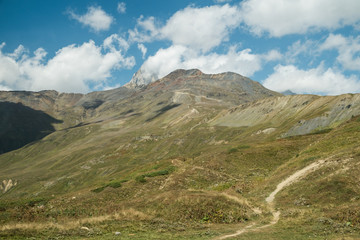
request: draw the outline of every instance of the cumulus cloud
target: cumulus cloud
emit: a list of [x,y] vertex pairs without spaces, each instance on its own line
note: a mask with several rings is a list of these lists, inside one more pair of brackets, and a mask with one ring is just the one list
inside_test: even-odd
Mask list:
[[45,58],[47,54],[45,50],[41,48],[37,49],[32,55],[28,55],[24,50],[20,56],[16,56],[16,50],[10,54],[5,54],[0,50],[0,84],[1,88],[16,90],[39,90],[52,89],[63,92],[89,92],[89,84],[102,85],[106,85],[107,79],[111,77],[111,71],[115,69],[126,68],[132,68],[135,64],[134,57],[125,57],[126,48],[121,45],[122,40],[116,35],[112,35],[104,41],[103,45],[97,46],[94,41],[85,42],[81,45],[69,45],[57,51],[54,57],[48,60]]
[[360,12],[357,10],[360,9],[360,1],[356,0],[346,0],[342,1],[334,0],[318,0],[314,1],[298,0],[289,1],[287,0],[246,0],[241,3],[241,13],[243,17],[243,20],[249,28],[249,30],[255,34],[260,35],[266,32],[275,37],[280,37],[289,34],[301,34],[312,30],[327,29],[335,29],[344,26],[359,23],[360,19]]
[[200,8],[188,7],[175,13],[172,17],[169,18],[164,26],[157,25],[154,17],[144,18],[142,15],[138,20],[135,29],[129,31],[130,39],[139,42],[149,42],[156,39],[169,40],[175,45],[180,45],[196,49],[199,49],[206,52],[219,45],[223,42],[228,40],[231,31],[240,25],[241,19],[238,8],[235,6],[231,6],[227,4],[221,6],[212,6]]
[[112,16],[108,15],[101,7],[90,6],[92,7],[89,7],[87,13],[83,15],[79,15],[74,13],[73,11],[69,11],[69,13],[70,17],[78,21],[83,24],[83,25],[88,26],[93,30],[97,32],[104,30],[109,30],[110,26],[114,20]]
[[320,50],[326,50],[337,49],[339,56],[338,54],[337,60],[345,69],[349,70],[353,70],[360,71],[360,56],[359,58],[360,50],[360,36],[355,37],[345,37],[340,34],[330,34],[323,44],[320,46]]
[[147,52],[147,48],[144,46],[145,45],[140,43],[137,45],[139,50],[140,50],[142,54],[142,58],[144,59]]
[[118,49],[123,49],[121,50],[127,51],[128,50],[130,46],[128,42],[124,39],[116,34],[112,34],[104,40],[103,45],[104,49],[106,49],[110,50],[114,52]]
[[126,11],[126,3],[124,2],[119,2],[117,6],[117,11],[120,13],[125,13]]
[[150,77],[154,75],[158,76],[160,78],[177,69],[184,68],[184,69],[197,68],[206,73],[217,73],[230,71],[239,73],[245,76],[251,76],[257,71],[261,69],[263,61],[270,61],[269,58],[276,59],[279,57],[277,51],[271,51],[268,53],[263,55],[257,54],[253,54],[250,49],[237,50],[236,47],[231,47],[226,54],[211,53],[203,54],[188,47],[180,45],[173,45],[166,49],[160,49],[154,56],[150,56],[141,67],[144,77]]
[[345,76],[341,73],[331,68],[325,69],[321,63],[317,68],[306,70],[299,69],[293,65],[285,65],[287,66],[280,65],[276,66],[274,73],[269,76],[263,83],[264,86],[272,90],[280,92],[288,90],[298,93],[312,94],[335,95],[345,93],[355,93],[360,91],[360,86],[359,79],[353,75],[349,77]]
[[135,42],[149,42],[154,41],[154,40],[159,38],[159,36],[160,32],[158,24],[156,24],[155,19],[154,17],[150,17],[146,18],[145,17],[141,15],[137,20],[137,22],[136,26],[133,30],[129,30],[128,32],[130,41]]
[[283,59],[283,55],[277,50],[273,50],[275,49],[271,50],[267,53],[263,55],[263,59],[267,62],[280,60]]
[[241,20],[239,10],[236,6],[231,6],[227,4],[222,6],[214,6],[199,8],[188,7],[182,10],[177,12],[168,20],[166,24],[161,30],[162,37],[171,40],[174,45],[184,45],[193,48],[200,49],[205,52],[217,46],[224,41],[228,40],[231,30],[239,26]]

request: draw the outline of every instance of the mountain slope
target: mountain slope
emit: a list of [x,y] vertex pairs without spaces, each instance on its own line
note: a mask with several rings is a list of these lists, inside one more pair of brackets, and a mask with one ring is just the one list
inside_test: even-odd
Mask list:
[[274,98],[268,98],[255,102],[239,106],[219,115],[212,123],[214,125],[238,127],[250,127],[258,125],[262,125],[283,131],[282,137],[307,134],[317,131],[329,129],[335,127],[354,116],[360,115],[360,94],[347,94],[338,96],[327,96],[323,97],[311,95],[304,95],[286,96]]
[[[233,73],[206,75],[197,70],[177,70],[160,80],[138,89],[121,88],[105,92],[98,92],[85,95],[63,95],[53,92],[29,93],[2,93],[2,99],[9,101],[22,101],[24,105],[31,104],[64,123],[56,123],[54,132],[37,141],[16,150],[0,155],[0,236],[7,239],[36,237],[41,238],[62,237],[66,239],[89,237],[96,239],[113,239],[116,232],[120,232],[123,239],[196,239],[209,239],[235,233],[240,228],[255,224],[259,230],[245,232],[240,238],[249,239],[317,239],[344,237],[355,238],[360,236],[358,217],[360,187],[355,184],[359,175],[359,125],[358,115],[359,95],[346,95],[334,97],[325,97],[304,95],[286,96],[267,90],[257,83]],[[264,200],[285,179],[309,165],[320,160],[329,163],[277,193],[273,204],[281,213],[279,221],[266,228],[261,226],[273,223],[273,211]],[[328,203],[323,199],[331,195]],[[302,129],[302,125],[311,126]]]
[[55,130],[52,124],[61,122],[42,112],[25,106],[20,103],[0,102],[0,154],[19,148],[27,144],[40,139],[51,133],[55,131]]

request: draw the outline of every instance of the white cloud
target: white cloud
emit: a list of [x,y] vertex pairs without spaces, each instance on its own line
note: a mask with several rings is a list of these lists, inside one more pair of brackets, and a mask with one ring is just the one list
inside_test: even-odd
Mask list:
[[114,20],[112,16],[108,15],[105,11],[103,11],[101,7],[98,7],[92,6],[88,8],[88,12],[86,14],[82,15],[75,14],[73,11],[69,11],[70,16],[74,19],[78,21],[86,26],[88,26],[97,32],[104,30],[109,30],[110,26]]
[[223,54],[212,53],[202,54],[197,51],[195,51],[188,47],[180,45],[174,45],[166,49],[160,49],[154,56],[150,56],[144,63],[142,67],[143,74],[146,78],[155,75],[160,78],[177,69],[183,68],[186,69],[197,68],[206,73],[218,73],[230,71],[238,73],[247,76],[251,76],[255,72],[261,69],[261,65],[264,57],[261,55],[252,54],[250,49],[245,49],[238,52],[235,47],[231,47],[227,53]]
[[239,10],[236,6],[231,6],[226,4],[222,6],[213,6],[201,8],[188,7],[175,13],[172,17],[169,18],[163,27],[156,23],[154,17],[144,18],[142,15],[138,20],[137,25],[134,30],[129,31],[130,38],[132,41],[143,42],[149,42],[158,39],[167,39],[172,41],[173,45],[181,45],[195,49],[199,49],[206,52],[219,45],[223,42],[228,40],[231,31],[240,25],[241,21]]
[[11,89],[7,87],[0,85],[0,91],[10,91]]
[[100,85],[101,90],[104,91],[115,89],[121,87],[121,85],[119,84],[117,84],[112,86],[104,85],[106,86]]
[[140,50],[142,54],[142,58],[144,59],[146,55],[147,51],[147,48],[144,46],[145,45],[140,43],[137,45],[139,50]]
[[239,26],[241,20],[238,8],[236,7],[232,7],[227,4],[222,6],[214,6],[199,8],[188,7],[183,10],[176,12],[167,22],[165,26],[160,30],[163,37],[172,41],[174,45],[182,45],[197,49],[200,49],[206,52],[223,42],[228,40],[231,30]]
[[345,0],[341,1],[337,0],[318,0],[314,1],[308,0],[246,0],[241,3],[241,9],[243,20],[248,26],[251,32],[258,35],[268,32],[271,36],[280,37],[289,34],[305,33],[312,30],[327,29],[335,29],[347,25],[359,23],[360,19],[360,1],[356,0]]
[[126,11],[126,3],[124,2],[119,2],[117,6],[117,11],[120,13],[125,13]]
[[323,44],[320,46],[320,50],[326,50],[336,48],[338,48],[342,46],[347,45],[347,39],[340,34],[335,34],[337,35],[331,34],[330,34]]
[[96,46],[92,40],[81,45],[69,45],[57,51],[55,56],[47,61],[45,58],[46,54],[45,50],[41,48],[37,49],[31,57],[24,52],[19,59],[15,58],[16,52],[9,54],[3,54],[0,48],[0,85],[4,88],[16,90],[39,90],[52,89],[63,92],[89,92],[89,84],[106,85],[106,81],[111,75],[111,70],[122,68],[132,68],[135,64],[134,57],[125,57],[123,52],[127,50],[120,44],[121,40],[117,35],[112,35],[104,41],[103,46]]
[[15,49],[13,53],[9,54],[9,56],[15,59],[17,59],[25,53],[28,51],[24,48],[24,46],[23,45],[19,45],[17,49]]
[[[318,41],[310,40],[306,40],[304,41],[298,40],[288,47],[287,52],[283,55],[285,55],[285,59],[288,65],[289,64],[293,64],[299,61],[303,61],[304,59],[300,57],[308,56],[311,56],[312,60],[313,59],[319,55],[319,43]],[[311,61],[310,64],[312,63]]]
[[112,51],[116,51],[116,49],[122,49],[125,51],[127,51],[129,48],[130,47],[128,42],[124,39],[120,37],[116,34],[112,34],[104,40],[103,45],[104,49],[107,49]]
[[338,54],[337,60],[345,69],[350,70],[355,70],[360,71],[360,36],[355,37],[350,37],[346,38],[340,34],[330,34],[323,44],[320,46],[320,50],[326,50],[337,49],[339,56]]
[[181,68],[182,63],[181,62],[181,57],[187,50],[187,48],[182,46],[172,46],[166,49],[159,49],[155,55],[148,57],[141,67],[143,74],[144,78],[148,78],[154,74],[160,78],[166,75],[172,71],[176,69]]
[[214,0],[215,3],[223,3],[230,2],[233,0]]
[[0,84],[2,87],[2,89],[6,89],[8,90],[12,88],[16,83],[16,82],[20,75],[20,70],[18,69],[18,65],[15,58],[10,56],[15,55],[16,50],[9,56],[5,55],[2,54],[2,48],[5,44],[6,43],[2,43],[0,46],[1,46],[0,51]]
[[280,60],[284,57],[283,56],[278,50],[270,50],[269,52],[263,55],[263,59],[268,62],[271,61],[275,61]]
[[264,86],[272,90],[280,92],[290,90],[297,93],[316,94],[335,95],[345,93],[355,93],[360,92],[360,86],[359,79],[355,76],[346,77],[341,73],[331,68],[325,69],[321,63],[317,68],[313,68],[308,70],[302,70],[293,65],[279,65],[275,67],[275,72],[266,79],[263,83]]
[[134,30],[128,30],[130,42],[131,41],[138,42],[150,42],[158,38],[160,33],[159,27],[155,22],[155,18],[153,17],[143,18],[145,17],[141,15],[137,20],[137,24]]

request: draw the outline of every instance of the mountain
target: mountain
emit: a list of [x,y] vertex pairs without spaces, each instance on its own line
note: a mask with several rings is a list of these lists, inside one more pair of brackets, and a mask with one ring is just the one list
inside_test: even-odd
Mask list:
[[234,73],[208,74],[193,70],[176,70],[163,78],[140,87],[123,87],[107,91],[84,94],[66,94],[53,91],[31,92],[0,92],[0,134],[2,147],[13,141],[13,148],[7,148],[0,157],[0,238],[9,239],[41,238],[77,239],[81,238],[104,239],[223,239],[232,237],[250,239],[358,239],[360,235],[359,163],[360,117],[360,94],[333,96],[297,95],[287,96],[268,90],[256,82]]
[[132,77],[132,78],[129,83],[125,84],[124,86],[132,89],[135,88],[140,88],[149,84],[150,83],[155,81],[159,79],[159,78],[157,75],[153,74],[148,76],[147,74],[144,74],[142,68],[140,68]]
[[219,74],[205,74],[195,68],[191,70],[177,70],[171,73],[160,80],[153,83],[149,84],[147,89],[153,91],[169,91],[173,92],[175,101],[183,101],[180,99],[189,99],[195,96],[195,101],[201,101],[201,99],[205,99],[208,101],[214,101],[238,105],[238,104],[252,101],[272,96],[279,96],[282,94],[268,90],[258,83],[240,75],[230,72]]
[[296,95],[296,93],[295,93],[290,90],[287,90],[283,92],[280,92],[284,95]]

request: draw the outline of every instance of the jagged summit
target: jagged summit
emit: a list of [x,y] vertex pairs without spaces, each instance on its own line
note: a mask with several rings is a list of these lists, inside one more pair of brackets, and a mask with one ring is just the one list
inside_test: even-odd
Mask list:
[[150,83],[155,81],[159,79],[159,77],[155,74],[147,74],[143,72],[142,68],[140,68],[132,77],[132,79],[126,84],[123,86],[131,89],[140,88],[149,84]]

